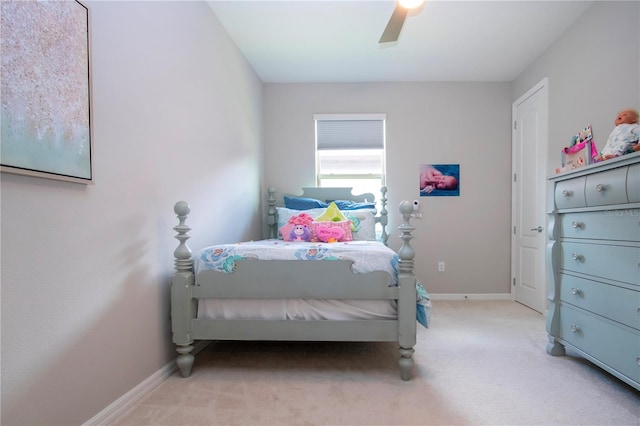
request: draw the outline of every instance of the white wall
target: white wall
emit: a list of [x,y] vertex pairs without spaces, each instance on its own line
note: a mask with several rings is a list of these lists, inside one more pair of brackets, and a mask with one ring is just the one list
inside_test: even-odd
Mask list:
[[544,77],[549,77],[549,128],[548,173],[553,174],[556,167],[560,166],[562,148],[568,145],[572,136],[587,125],[592,125],[595,143],[599,149],[603,148],[609,134],[614,129],[614,120],[619,110],[628,107],[640,108],[640,1],[599,1],[586,11],[577,23],[572,27],[514,81],[512,96],[514,101]]
[[[400,224],[398,206],[401,200],[421,199],[423,219],[413,221],[416,229],[412,244],[417,254],[415,265],[416,274],[430,293],[491,294],[506,294],[510,292],[510,249],[511,83],[351,83],[345,84],[264,84],[265,184],[276,188],[279,193],[300,193],[301,186],[315,186],[314,113],[387,113],[387,174],[390,246],[397,249],[400,244],[397,228]],[[420,163],[460,164],[460,197],[419,197],[418,176]],[[437,272],[438,260],[446,261],[446,272]]]
[[192,207],[193,249],[212,242],[227,242],[260,237],[261,219],[258,215],[262,171],[261,84],[205,2],[90,2],[92,33],[94,163],[95,185],[87,186],[5,174],[1,176],[2,319],[2,425],[70,425],[85,422],[173,359],[176,354],[171,343],[169,316],[169,289],[175,241],[173,205],[179,198],[189,201]]

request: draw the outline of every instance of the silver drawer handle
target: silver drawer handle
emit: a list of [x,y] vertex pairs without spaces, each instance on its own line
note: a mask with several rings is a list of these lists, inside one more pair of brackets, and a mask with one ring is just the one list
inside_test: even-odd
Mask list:
[[583,223],[575,221],[573,221],[572,223],[572,227],[575,229],[579,229],[578,228],[582,229],[584,225]]
[[640,356],[638,356],[636,360],[638,364],[639,366],[640,364]]
[[597,184],[596,187],[596,191],[598,192],[602,192],[606,190],[606,185],[601,184]]
[[582,290],[578,288],[572,288],[571,291],[572,294],[575,295],[582,295]]
[[571,256],[574,261],[582,261],[583,257],[582,255],[576,253],[572,253],[572,255]]
[[539,232],[539,233],[543,231],[543,230],[542,226],[537,226],[539,227],[530,229],[531,231],[535,231]]
[[577,333],[581,331],[580,327],[578,325],[574,324],[573,323],[570,327],[571,331],[575,333]]
[[568,197],[572,195],[572,191],[568,190],[564,190],[563,189],[562,194],[564,197]]

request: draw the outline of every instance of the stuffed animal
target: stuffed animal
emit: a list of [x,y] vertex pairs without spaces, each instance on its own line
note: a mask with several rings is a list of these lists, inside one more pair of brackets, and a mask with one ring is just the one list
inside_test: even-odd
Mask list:
[[308,226],[305,224],[295,224],[291,229],[289,235],[289,241],[309,241],[310,239],[311,233]]
[[279,230],[282,236],[285,241],[310,241],[311,237],[311,232],[310,227],[313,219],[308,213],[301,213],[290,218],[287,224],[283,225]]

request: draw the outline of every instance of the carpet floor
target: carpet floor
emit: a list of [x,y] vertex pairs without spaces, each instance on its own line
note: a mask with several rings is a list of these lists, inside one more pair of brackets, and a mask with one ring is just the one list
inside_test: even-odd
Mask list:
[[640,426],[640,392],[570,351],[564,357],[552,357],[545,352],[547,340],[544,316],[517,303],[508,301],[433,301],[430,329],[419,327],[416,346],[414,378],[406,383],[399,378],[398,352],[394,343],[214,342],[197,355],[191,378],[183,378],[176,372],[118,419],[115,424],[121,426],[156,425],[547,425],[621,425]]

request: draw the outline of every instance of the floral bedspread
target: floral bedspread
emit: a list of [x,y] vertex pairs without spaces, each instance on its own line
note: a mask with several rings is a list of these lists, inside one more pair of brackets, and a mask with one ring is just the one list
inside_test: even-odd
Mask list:
[[[230,244],[225,244],[208,247],[197,252],[194,257],[194,273],[205,270],[214,270],[230,273],[235,270],[235,261],[242,259],[275,260],[294,260],[327,261],[347,259],[353,261],[352,270],[356,273],[365,273],[375,271],[383,271],[389,273],[392,278],[392,285],[397,285],[397,270],[399,262],[399,256],[394,251],[380,242],[374,241],[356,241],[331,243],[292,242],[276,239],[272,239]],[[418,321],[426,327],[431,307],[429,297],[422,285],[418,281],[417,286],[418,299],[417,304],[418,310],[417,315]]]
[[396,278],[399,258],[394,251],[380,242],[374,241],[356,241],[332,243],[292,242],[277,239],[265,240],[219,245],[205,248],[196,253],[194,268],[196,273],[203,270],[216,270],[224,272],[233,272],[235,268],[235,261],[241,259],[278,260],[308,260],[312,261],[351,260],[354,273],[365,273],[375,271],[386,271],[394,278],[394,284],[398,284]]

